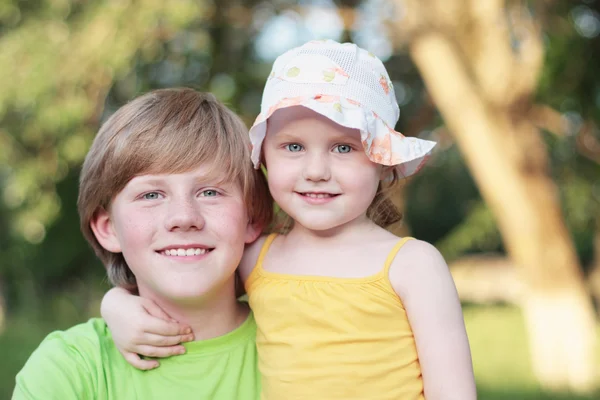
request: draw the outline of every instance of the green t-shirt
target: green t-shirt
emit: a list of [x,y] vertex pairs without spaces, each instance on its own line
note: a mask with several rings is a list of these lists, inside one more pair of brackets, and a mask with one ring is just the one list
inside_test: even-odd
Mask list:
[[68,330],[50,333],[34,352],[17,376],[13,400],[124,399],[177,399],[254,400],[260,398],[260,377],[257,366],[256,341],[256,323],[251,313],[246,321],[237,329],[225,335],[208,340],[186,343],[186,354],[160,360],[160,367],[149,371],[137,370],[126,362],[115,346],[105,322],[101,319],[92,319]]

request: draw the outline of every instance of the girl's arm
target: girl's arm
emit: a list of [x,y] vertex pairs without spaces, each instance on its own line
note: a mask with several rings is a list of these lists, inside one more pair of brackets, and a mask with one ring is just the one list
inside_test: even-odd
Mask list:
[[166,357],[185,353],[185,349],[180,343],[194,340],[190,326],[182,325],[170,318],[154,301],[137,296],[122,288],[113,288],[106,293],[101,304],[101,314],[111,331],[113,340],[116,346],[128,363],[139,369],[146,370],[155,368],[159,366],[158,361],[141,359],[140,355],[152,357]]
[[425,396],[428,400],[445,399],[469,400],[476,399],[476,390],[470,350],[461,307],[457,292],[447,264],[437,249],[426,242],[411,239],[400,250],[390,269],[390,281],[402,301],[406,311],[414,334],[423,377]]
[[246,245],[245,248],[242,259],[238,268],[238,272],[241,279],[244,284],[250,275],[255,266],[259,256],[263,245],[268,235],[264,235],[259,236],[258,239],[251,243]]

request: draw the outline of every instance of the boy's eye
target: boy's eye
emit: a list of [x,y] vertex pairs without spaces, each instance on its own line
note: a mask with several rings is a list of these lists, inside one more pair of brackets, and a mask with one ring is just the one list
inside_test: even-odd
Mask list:
[[160,198],[160,194],[157,192],[149,192],[144,194],[143,194],[142,198],[146,200],[153,200],[158,199]]
[[286,150],[287,150],[291,152],[298,152],[302,150],[303,148],[303,146],[297,143],[292,143],[285,146]]
[[334,152],[341,153],[347,153],[351,152],[352,148],[348,145],[342,144],[343,145],[339,145],[335,146],[334,151]]
[[216,190],[212,189],[208,189],[201,192],[200,195],[204,197],[214,197],[218,196],[218,192]]

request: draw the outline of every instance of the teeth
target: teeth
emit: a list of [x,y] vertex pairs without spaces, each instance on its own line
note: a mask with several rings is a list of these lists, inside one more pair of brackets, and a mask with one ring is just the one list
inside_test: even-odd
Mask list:
[[312,198],[320,198],[318,199],[332,197],[332,195],[331,194],[315,193],[306,193],[305,196]]
[[191,256],[204,254],[209,251],[208,250],[199,248],[193,249],[183,249],[179,248],[181,249],[174,249],[166,250],[165,249],[164,254],[168,256],[181,256],[179,257],[187,256]]

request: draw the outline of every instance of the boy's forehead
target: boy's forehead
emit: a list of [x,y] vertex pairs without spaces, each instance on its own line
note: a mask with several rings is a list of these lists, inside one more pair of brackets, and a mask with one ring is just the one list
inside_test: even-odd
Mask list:
[[239,181],[231,169],[225,161],[221,160],[215,160],[208,162],[202,162],[187,168],[177,168],[176,166],[152,167],[136,174],[129,180],[128,184],[145,183],[149,183],[163,181],[170,179],[186,180],[195,182],[217,184],[232,184],[239,185]]

